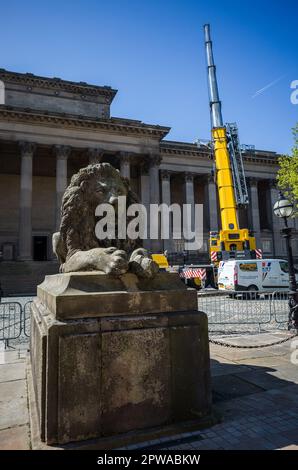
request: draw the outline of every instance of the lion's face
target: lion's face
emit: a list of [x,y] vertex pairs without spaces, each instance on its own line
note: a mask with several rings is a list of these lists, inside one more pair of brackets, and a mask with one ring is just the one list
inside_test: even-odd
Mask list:
[[117,205],[117,198],[120,196],[128,196],[129,190],[128,184],[121,176],[118,171],[109,165],[107,168],[106,164],[104,167],[100,166],[93,167],[93,172],[88,174],[89,177],[85,177],[79,183],[79,188],[83,196],[84,200],[92,201],[92,206],[104,203],[109,203],[116,207]]
[[104,181],[100,181],[96,182],[94,189],[95,193],[95,197],[98,201],[98,203],[111,203],[116,209],[118,198],[119,196],[123,196],[128,197],[128,187],[120,177],[112,179],[108,182]]

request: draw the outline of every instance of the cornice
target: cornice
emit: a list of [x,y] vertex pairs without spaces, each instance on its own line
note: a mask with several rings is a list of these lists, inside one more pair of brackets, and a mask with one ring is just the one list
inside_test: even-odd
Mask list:
[[[160,143],[161,153],[164,155],[175,155],[186,156],[209,159],[210,160],[214,160],[214,158],[212,150],[205,147],[190,143],[181,143],[172,141],[164,141]],[[258,151],[250,153],[242,153],[244,162],[263,164],[275,166],[278,165],[278,155],[272,152],[268,152],[267,156],[262,150],[262,155],[258,155]]]
[[62,113],[53,113],[42,111],[33,110],[28,108],[18,108],[4,105],[0,105],[0,120],[34,124],[41,125],[51,125],[56,127],[84,129],[93,129],[112,132],[116,133],[137,135],[137,134],[156,137],[160,140],[167,135],[171,128],[162,126],[146,124],[139,121],[130,121],[126,119],[116,118],[111,118],[107,119],[101,118],[93,118],[80,116],[70,115]]
[[59,79],[61,78],[52,78],[39,76],[29,73],[24,74],[15,72],[8,71],[4,69],[0,69],[0,80],[2,80],[6,83],[23,84],[29,87],[48,88],[56,90],[61,90],[73,93],[77,93],[81,95],[104,96],[112,101],[112,100],[118,91],[108,86],[100,86],[88,84],[84,82],[75,82]]

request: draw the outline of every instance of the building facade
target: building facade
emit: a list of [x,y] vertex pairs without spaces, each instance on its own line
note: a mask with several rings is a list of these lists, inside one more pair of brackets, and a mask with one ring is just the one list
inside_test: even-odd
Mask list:
[[[16,291],[32,290],[34,275],[38,279],[46,273],[57,270],[51,246],[51,235],[59,227],[61,197],[72,175],[91,162],[109,162],[130,180],[132,188],[139,196],[144,206],[153,203],[204,204],[204,243],[196,258],[204,261],[208,259],[208,231],[219,229],[219,212],[216,188],[212,174],[213,156],[208,145],[169,141],[165,139],[171,128],[148,124],[135,120],[111,117],[111,104],[118,91],[106,86],[96,86],[81,82],[77,83],[63,80],[0,70],[0,248],[3,257],[0,266],[0,279],[10,292],[12,288],[9,279],[20,279]],[[260,248],[266,257],[285,257],[285,247],[280,235],[281,222],[273,215],[272,207],[278,196],[275,180],[278,156],[275,152],[250,150],[244,153],[244,164],[250,198],[250,206],[239,213],[240,224],[253,230]],[[165,250],[177,253],[184,251],[184,240],[146,240],[147,248],[153,252]],[[294,254],[298,251],[297,240],[294,240]]]

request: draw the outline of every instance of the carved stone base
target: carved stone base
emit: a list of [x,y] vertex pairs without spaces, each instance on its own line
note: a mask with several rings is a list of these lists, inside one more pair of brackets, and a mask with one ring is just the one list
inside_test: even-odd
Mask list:
[[111,436],[196,419],[210,414],[211,401],[207,316],[197,310],[197,291],[186,289],[177,274],[161,273],[152,281],[141,281],[133,274],[126,274],[117,279],[93,272],[47,276],[43,284],[38,287],[38,297],[33,304],[31,342],[31,368],[41,439],[51,445]]

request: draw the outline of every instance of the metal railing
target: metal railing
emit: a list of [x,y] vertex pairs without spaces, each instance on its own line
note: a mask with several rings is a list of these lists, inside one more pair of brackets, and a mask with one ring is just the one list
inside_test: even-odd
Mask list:
[[25,303],[23,311],[23,328],[24,334],[26,337],[30,337],[30,333],[31,317],[31,307],[33,302],[31,301],[29,301]]
[[22,332],[22,307],[20,303],[16,302],[5,302],[0,304],[0,339],[5,341],[11,339],[15,339],[19,338]]
[[207,313],[209,325],[258,325],[267,324],[275,322],[280,325],[287,322],[289,310],[288,303],[288,292],[284,291],[268,292],[248,291],[227,293],[226,291],[217,291],[210,293],[203,293],[198,295],[198,309]]
[[[230,332],[228,327],[256,325],[260,328],[261,325],[270,325],[279,327],[287,325],[289,313],[289,305],[288,307],[289,293],[286,291],[264,292],[247,291],[226,293],[226,291],[212,291],[198,293],[198,309],[206,313],[208,317],[208,323],[211,331],[215,325],[223,326],[223,332],[225,332],[225,324],[227,327],[226,332]],[[31,307],[33,301],[28,301],[23,306],[18,302],[8,302],[0,303],[0,341],[4,341],[7,347],[9,341],[23,338],[23,341],[30,337]]]
[[288,322],[289,318],[289,292],[285,291],[279,291],[273,293],[271,298],[272,300],[271,304],[272,314],[274,317],[275,322],[279,324],[283,323]]
[[28,301],[23,307],[20,302],[4,302],[0,303],[0,341],[4,341],[5,347],[9,346],[9,341],[17,340],[19,339],[23,341],[30,337],[31,309],[32,301]]

